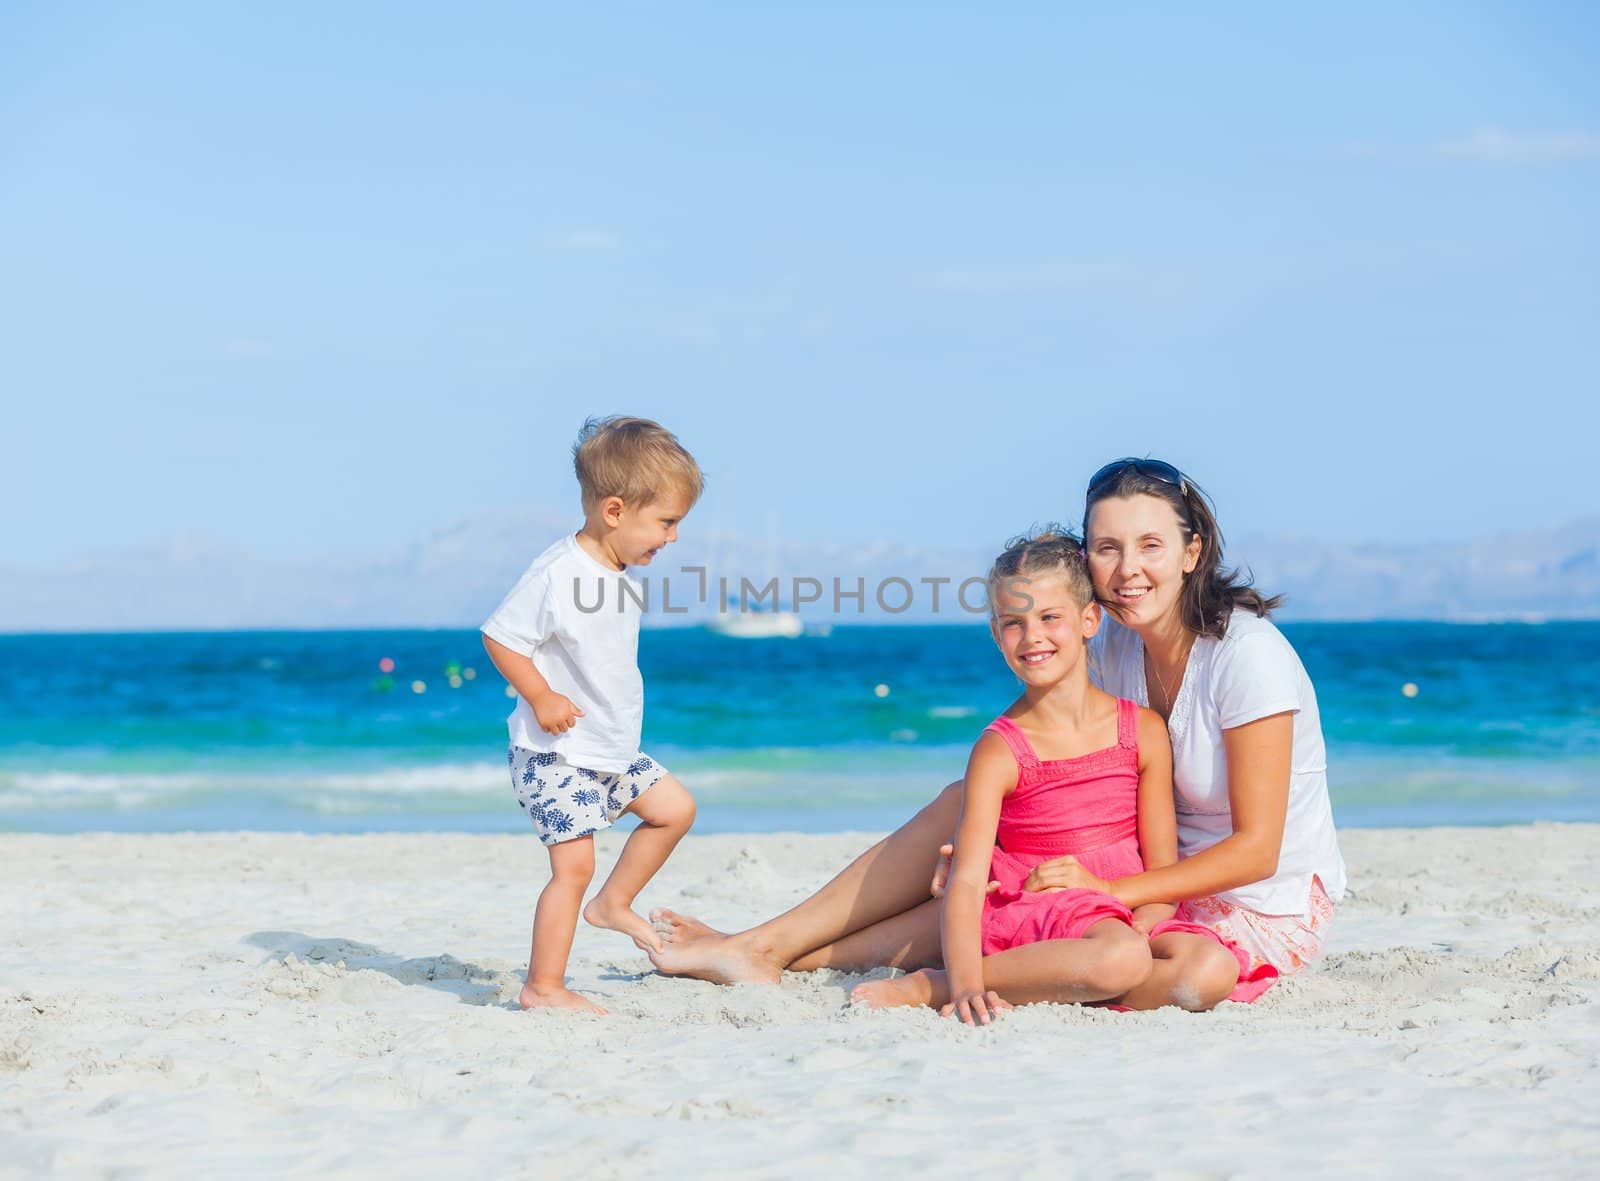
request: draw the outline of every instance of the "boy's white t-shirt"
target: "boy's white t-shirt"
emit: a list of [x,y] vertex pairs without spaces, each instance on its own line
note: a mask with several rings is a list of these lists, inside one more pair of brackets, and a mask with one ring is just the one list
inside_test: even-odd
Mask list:
[[534,751],[553,752],[571,765],[597,771],[621,772],[639,757],[643,710],[643,683],[636,659],[643,599],[639,583],[625,572],[612,570],[584,551],[570,533],[538,556],[480,630],[491,639],[529,658],[553,690],[570,698],[584,713],[566,733],[552,736],[541,730],[530,704],[519,696],[508,721],[510,744]]
[[[1272,877],[1218,894],[1221,898],[1266,915],[1306,915],[1312,876],[1319,876],[1331,900],[1338,901],[1346,889],[1346,871],[1334,828],[1326,774],[1326,753],[1314,687],[1293,647],[1271,622],[1245,610],[1233,611],[1225,638],[1201,637],[1195,641],[1167,724],[1171,741],[1180,858],[1210,847],[1233,832],[1223,731],[1278,713],[1293,712],[1293,742],[1288,804],[1277,870]],[[1090,677],[1108,693],[1148,706],[1143,643],[1137,634],[1108,615],[1090,647]]]

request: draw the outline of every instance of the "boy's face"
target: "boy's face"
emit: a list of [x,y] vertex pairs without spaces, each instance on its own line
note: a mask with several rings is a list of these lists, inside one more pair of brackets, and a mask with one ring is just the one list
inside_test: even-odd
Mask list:
[[637,507],[628,506],[618,498],[612,498],[603,505],[603,516],[613,531],[607,539],[607,543],[618,562],[625,566],[648,565],[664,546],[677,540],[677,526],[692,507],[692,501],[681,492],[669,491],[649,504]]

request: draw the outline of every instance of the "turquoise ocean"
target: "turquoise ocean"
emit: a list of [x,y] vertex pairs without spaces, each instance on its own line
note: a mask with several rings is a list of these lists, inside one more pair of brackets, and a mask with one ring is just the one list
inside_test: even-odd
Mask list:
[[[225,830],[518,832],[526,827],[505,775],[505,718],[511,704],[474,631],[436,631],[0,636],[0,830],[40,832]],[[640,653],[647,689],[644,749],[680,775],[701,802],[697,832],[883,830],[901,821],[962,770],[967,749],[984,725],[1013,698],[1016,686],[981,626],[852,626],[789,640],[735,639],[692,628],[646,629]],[[1494,825],[1542,820],[1600,820],[1600,623],[1495,624],[1284,624],[1317,686],[1329,749],[1331,789],[1338,822],[1348,826]]]

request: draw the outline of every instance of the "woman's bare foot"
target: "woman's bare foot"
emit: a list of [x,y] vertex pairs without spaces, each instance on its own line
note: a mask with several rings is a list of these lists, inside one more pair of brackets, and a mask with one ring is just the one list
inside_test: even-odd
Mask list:
[[518,1004],[524,1010],[536,1008],[556,1008],[587,1012],[598,1015],[607,1015],[607,1011],[581,995],[562,986],[537,986],[526,982],[519,993]]
[[650,917],[661,943],[660,951],[650,951],[650,959],[658,970],[669,975],[685,975],[719,984],[754,983],[778,983],[785,964],[775,956],[771,947],[748,932],[729,935],[717,931],[694,919],[666,909],[650,911]]
[[899,977],[866,982],[856,986],[850,994],[849,1002],[852,1007],[860,1006],[873,1009],[909,1006],[932,1007],[934,996],[933,979],[929,971],[924,969]]
[[661,943],[652,924],[626,906],[613,905],[602,892],[589,902],[582,911],[583,918],[588,923],[599,928],[615,930],[629,936],[640,949],[652,954],[660,950]]

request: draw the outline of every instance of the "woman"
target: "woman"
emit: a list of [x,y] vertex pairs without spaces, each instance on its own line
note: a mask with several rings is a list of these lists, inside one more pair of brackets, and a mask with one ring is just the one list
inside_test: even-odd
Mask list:
[[[1180,861],[1172,866],[1107,883],[1093,877],[1068,856],[1039,866],[1028,879],[1027,889],[1085,886],[1110,892],[1132,908],[1150,901],[1180,902],[1179,917],[1211,927],[1250,953],[1250,974],[1292,973],[1317,960],[1346,881],[1327,794],[1324,749],[1314,690],[1296,654],[1267,617],[1275,606],[1222,565],[1222,534],[1204,493],[1175,468],[1159,461],[1124,459],[1105,466],[1089,481],[1085,514],[1086,551],[1097,598],[1111,615],[1095,644],[1096,681],[1107,691],[1151,707],[1166,717],[1173,744]],[[781,970],[926,966],[940,961],[938,903],[927,891],[945,840],[959,822],[960,784],[952,784],[908,823],[867,851],[810,899],[751,930],[727,935],[668,911],[654,913],[664,949],[651,958],[661,971],[723,982],[776,981]],[[1214,944],[1193,940],[1156,958],[1156,971],[1129,1001],[1140,1008],[1172,1003],[1201,1010],[1228,996],[1239,982],[1238,963]],[[985,983],[1002,997],[1072,1001],[1084,996],[1086,981],[1041,979],[1041,965],[1024,946],[985,959]]]

